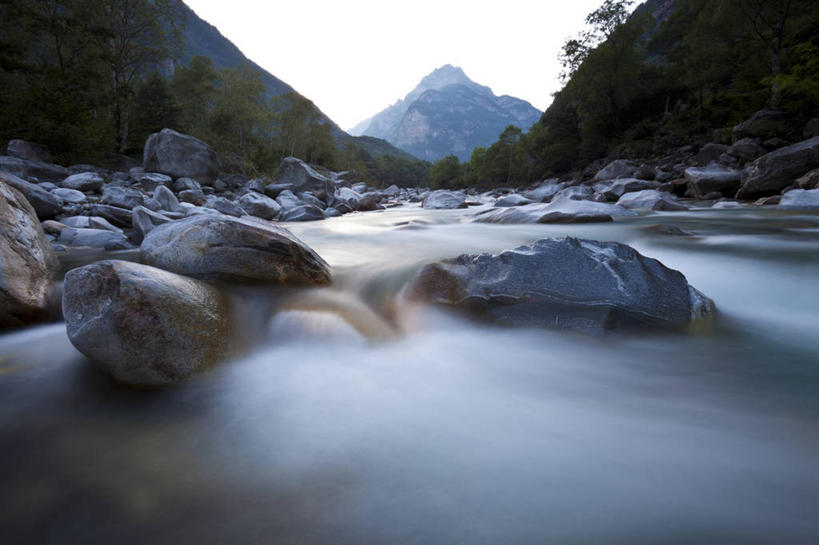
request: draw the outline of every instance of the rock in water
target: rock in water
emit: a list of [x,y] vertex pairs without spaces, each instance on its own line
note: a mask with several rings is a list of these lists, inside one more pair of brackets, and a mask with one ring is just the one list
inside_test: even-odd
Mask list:
[[553,200],[550,204],[538,203],[509,208],[497,208],[475,214],[474,221],[486,223],[516,224],[525,223],[578,223],[611,222],[614,217],[629,216],[636,216],[637,213],[615,204],[581,201],[565,198]]
[[229,282],[287,283],[324,285],[330,283],[330,274],[328,264],[310,248],[285,229],[260,220],[222,216],[197,215],[156,227],[147,235],[140,248],[143,262],[162,269],[202,279]]
[[782,148],[778,149],[759,158],[750,165],[742,175],[742,185],[735,197],[742,199],[751,199],[777,193],[784,188],[794,183],[796,179],[815,168],[819,167],[819,136]]
[[719,193],[724,196],[733,196],[740,184],[741,173],[738,171],[717,163],[713,163],[705,167],[689,167],[683,172],[688,185],[686,196],[701,199],[711,193]]
[[462,193],[443,190],[435,190],[427,195],[423,202],[423,209],[449,209],[466,208],[466,196]]
[[49,313],[49,298],[54,273],[57,267],[57,259],[45,236],[32,206],[20,192],[0,180],[0,327],[15,327],[47,318]]
[[467,310],[492,321],[508,325],[537,326],[597,333],[630,328],[675,326],[712,313],[714,303],[690,286],[682,274],[620,243],[565,238],[546,239],[499,254],[466,255],[428,265],[416,274],[410,282],[406,292],[409,298]]
[[628,209],[644,209],[662,211],[675,211],[688,210],[688,207],[682,204],[671,194],[654,190],[643,190],[639,191],[626,193],[617,201],[617,204]]
[[199,371],[205,370],[225,357],[231,334],[230,328],[231,306],[227,297],[217,289],[202,282],[147,266],[123,261],[102,261],[72,270],[66,274],[63,298],[63,308],[69,339],[76,348],[122,383],[144,386],[158,386],[180,381]]
[[217,176],[220,168],[218,158],[214,150],[199,139],[168,129],[164,129],[158,133],[150,135],[146,142],[144,152],[144,168],[146,172],[156,172],[168,175],[174,178],[188,177],[211,184]]
[[819,209],[819,189],[806,190],[802,189],[787,191],[782,197],[779,203],[780,208],[791,209]]

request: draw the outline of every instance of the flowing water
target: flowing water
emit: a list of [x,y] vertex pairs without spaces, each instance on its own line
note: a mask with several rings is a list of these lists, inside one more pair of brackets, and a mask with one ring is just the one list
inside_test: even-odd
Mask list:
[[[406,207],[289,226],[334,267],[333,291],[300,295],[261,326],[267,334],[247,355],[177,387],[150,392],[117,387],[72,348],[60,323],[0,336],[0,543],[467,544],[817,544],[819,532],[819,215],[771,210],[699,210],[626,218],[613,224],[505,226],[469,223],[469,211],[427,211]],[[623,242],[685,274],[691,284],[715,300],[721,314],[712,324],[686,332],[596,337],[531,329],[505,329],[477,323],[433,309],[409,307],[395,294],[422,263],[467,252],[503,250],[544,237],[565,235]],[[696,236],[668,236],[648,227],[672,224]]]

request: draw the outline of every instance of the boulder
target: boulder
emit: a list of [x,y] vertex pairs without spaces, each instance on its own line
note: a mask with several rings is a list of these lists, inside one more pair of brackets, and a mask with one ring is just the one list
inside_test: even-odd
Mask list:
[[474,218],[475,222],[508,224],[529,223],[579,223],[612,222],[614,217],[629,216],[636,216],[636,213],[614,204],[566,199],[557,199],[548,204],[539,203],[509,208],[498,208],[478,213]]
[[122,261],[101,261],[68,272],[64,280],[63,308],[69,340],[78,350],[120,382],[138,386],[157,386],[175,383],[207,369],[227,356],[231,330],[231,304],[229,299],[216,288],[199,281],[144,265]]
[[0,170],[4,171],[24,179],[45,182],[57,183],[63,180],[71,174],[67,169],[59,165],[38,161],[31,161],[8,156],[0,156]]
[[743,173],[741,187],[737,193],[737,198],[744,199],[752,199],[773,194],[794,183],[796,179],[815,168],[819,167],[819,136],[789,146],[778,149],[759,158]]
[[333,184],[329,178],[317,172],[303,161],[294,157],[286,157],[281,161],[277,180],[278,184],[291,184],[293,191],[309,191],[322,190],[331,195],[333,191]]
[[276,198],[276,200],[280,206],[284,209],[288,209],[297,207],[303,204],[299,198],[291,191],[289,189],[285,189],[280,192]]
[[201,190],[201,185],[195,180],[191,178],[184,177],[180,178],[173,182],[173,189],[178,192],[189,190]]
[[47,146],[40,144],[34,143],[19,139],[13,139],[8,142],[7,149],[7,155],[25,160],[49,163],[53,163],[53,158]]
[[728,148],[726,152],[727,154],[745,162],[752,161],[767,153],[767,149],[763,147],[758,139],[752,138],[744,138],[737,141]]
[[268,196],[272,198],[277,198],[280,193],[286,190],[291,191],[291,194],[294,187],[292,184],[270,184],[265,186],[264,193]]
[[359,200],[361,199],[361,195],[355,191],[350,188],[341,186],[343,187],[336,189],[334,196],[335,202],[341,202],[346,204],[355,209],[357,208]]
[[327,204],[322,200],[316,196],[309,192],[299,192],[297,195],[300,201],[305,204],[309,204],[313,205],[322,209],[326,208]]
[[787,133],[789,129],[786,117],[783,111],[777,108],[768,107],[754,113],[749,119],[733,127],[733,138],[735,142],[744,138],[759,138],[763,140],[780,136]]
[[185,189],[187,190],[180,191],[178,196],[180,201],[187,203],[192,204],[196,206],[202,206],[206,201],[206,197],[202,189]]
[[109,205],[101,204],[93,204],[90,209],[92,216],[99,216],[105,219],[115,226],[123,228],[130,228],[132,225],[132,219],[131,210]]
[[567,186],[567,183],[560,182],[556,179],[550,179],[543,182],[536,188],[526,193],[525,196],[535,202],[548,202],[561,190]]
[[466,198],[463,193],[444,190],[436,190],[429,193],[423,201],[423,209],[449,209],[466,208],[467,205],[465,204]]
[[657,182],[635,178],[622,178],[619,179],[595,183],[593,187],[595,191],[603,195],[609,202],[615,202],[626,193],[650,189],[655,189],[661,185]]
[[719,201],[715,203],[710,207],[713,209],[741,209],[745,207],[742,204],[735,201],[729,200],[722,200],[724,201]]
[[153,191],[153,197],[159,205],[161,210],[172,212],[182,212],[182,209],[176,196],[171,190],[164,186],[160,185]]
[[609,163],[595,174],[594,179],[596,181],[601,181],[614,179],[631,177],[637,169],[637,166],[629,161],[618,159]]
[[809,190],[801,189],[794,189],[783,194],[779,203],[779,208],[790,209],[819,209],[819,189],[813,189]]
[[209,196],[206,200],[204,206],[217,211],[222,214],[236,217],[240,217],[244,215],[244,211],[235,203],[223,197]]
[[145,236],[158,226],[171,222],[171,219],[164,215],[150,210],[142,206],[137,206],[132,211],[132,223],[137,232],[135,236],[137,243],[141,243]]
[[595,192],[593,188],[587,185],[577,185],[564,188],[554,195],[553,200],[565,199],[580,200],[594,200]]
[[497,200],[494,205],[496,207],[506,207],[519,206],[527,204],[532,204],[534,201],[530,199],[519,194],[509,194]]
[[284,209],[279,216],[279,220],[285,222],[315,221],[324,219],[324,214],[322,210],[316,206],[310,204],[306,204],[290,208]]
[[157,227],[147,235],[139,249],[144,263],[170,271],[202,279],[229,282],[248,282],[314,284],[324,285],[330,282],[329,266],[315,252],[285,229],[259,220],[221,216],[196,215]]
[[144,195],[138,190],[126,187],[112,185],[108,185],[103,188],[102,195],[100,202],[105,205],[131,210],[137,206],[144,205]]
[[101,175],[95,172],[81,172],[83,173],[74,174],[66,178],[60,183],[60,187],[83,192],[98,191],[102,188],[104,181]]
[[244,211],[253,216],[268,220],[272,220],[278,215],[281,210],[281,206],[273,199],[262,194],[251,191],[242,196],[237,203]]
[[385,208],[380,204],[381,198],[380,193],[370,191],[361,195],[356,208],[359,211],[371,211]]
[[393,184],[381,192],[388,197],[392,198],[396,198],[400,195],[401,191],[400,189],[397,185]]
[[677,211],[688,210],[688,207],[679,202],[675,197],[668,193],[662,192],[655,190],[641,190],[643,191],[632,192],[624,194],[617,202],[618,205],[628,209],[642,209],[660,211]]
[[690,167],[685,170],[684,175],[688,185],[686,193],[688,197],[701,199],[710,193],[718,193],[724,196],[733,196],[740,184],[741,172],[718,163],[713,163],[705,167]]
[[65,203],[70,204],[81,204],[87,202],[87,198],[85,194],[78,190],[63,188],[56,188],[50,192]]
[[135,176],[134,177],[137,186],[145,192],[152,192],[161,186],[168,188],[172,187],[173,181],[171,177],[164,174],[153,172],[141,173]]
[[0,183],[5,183],[22,193],[34,209],[39,219],[47,219],[55,216],[61,211],[63,204],[62,199],[36,184],[25,181],[14,175],[3,172],[0,172]]
[[795,184],[796,188],[803,189],[811,189],[819,187],[819,168],[812,170],[799,178],[795,180]]
[[72,216],[63,218],[60,221],[64,226],[83,229],[100,229],[107,230],[119,233],[123,230],[113,225],[103,217],[93,216]]
[[166,128],[149,136],[145,145],[143,163],[145,171],[165,174],[174,178],[189,177],[208,184],[213,182],[219,174],[220,167],[217,155],[212,148],[197,138],[174,131]]
[[34,209],[21,192],[0,180],[0,328],[20,326],[49,318],[50,312],[49,298],[58,263],[55,255],[44,233]]
[[123,233],[105,229],[83,228],[78,228],[68,227],[60,231],[59,243],[69,246],[78,246],[114,250],[128,249],[133,247]]
[[696,155],[692,159],[692,164],[699,166],[705,166],[720,159],[720,156],[728,151],[729,147],[728,145],[710,142],[704,145]]
[[596,333],[628,329],[662,328],[683,325],[713,312],[713,303],[691,286],[680,272],[668,268],[658,261],[644,256],[629,246],[614,242],[601,242],[571,238],[539,240],[533,244],[497,254],[464,255],[428,265],[419,271],[408,284],[405,292],[410,300],[428,302],[469,312],[496,323],[517,326],[536,326]]

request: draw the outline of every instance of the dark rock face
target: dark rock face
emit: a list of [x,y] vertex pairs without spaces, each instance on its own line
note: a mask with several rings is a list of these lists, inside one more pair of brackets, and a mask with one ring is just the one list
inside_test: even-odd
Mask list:
[[713,312],[713,303],[688,284],[682,274],[638,253],[631,247],[618,243],[565,238],[561,239],[546,239],[499,254],[465,255],[425,266],[410,282],[406,290],[408,298],[470,311],[485,319],[507,325],[547,327],[593,333],[635,328],[678,326]]
[[143,162],[145,171],[162,173],[175,178],[189,177],[204,183],[212,183],[218,175],[220,167],[217,155],[212,148],[200,140],[188,135],[181,134],[170,129],[164,129],[158,133],[150,135],[145,145]]
[[729,146],[713,142],[705,144],[693,158],[692,160],[695,165],[704,166],[716,161],[719,160],[720,156],[728,151]]
[[759,158],[743,173],[741,187],[737,194],[737,198],[746,199],[752,199],[776,193],[791,184],[798,178],[815,168],[819,167],[819,136],[789,146],[778,149]]
[[143,265],[121,261],[101,261],[66,273],[63,298],[63,308],[69,339],[76,348],[122,383],[143,386],[158,386],[177,382],[208,368],[225,357],[230,334],[231,306],[228,299],[215,288],[202,282]]
[[548,204],[539,203],[510,208],[498,208],[476,214],[474,221],[486,223],[516,224],[523,223],[579,223],[612,222],[614,217],[638,215],[636,213],[614,204],[602,203],[569,199],[557,199]]
[[687,168],[684,173],[688,186],[686,196],[701,199],[712,193],[718,193],[722,196],[733,196],[740,184],[741,173],[738,171],[717,163],[714,163],[705,167],[695,167]]
[[25,160],[49,163],[53,163],[53,158],[51,152],[46,146],[18,139],[13,139],[9,141],[7,148],[7,155]]
[[744,138],[755,138],[766,139],[778,137],[788,132],[788,127],[784,112],[776,108],[769,107],[761,110],[755,113],[747,120],[737,125],[733,129],[733,136],[735,142]]
[[752,161],[765,154],[767,151],[761,144],[758,139],[750,138],[744,138],[737,141],[726,150],[727,154],[743,161]]
[[330,282],[329,266],[315,252],[285,229],[259,220],[221,216],[198,215],[156,227],[147,235],[140,248],[143,263],[167,270],[201,279],[228,282],[248,282],[310,284],[326,285]]
[[277,185],[288,184],[292,185],[292,191],[296,192],[303,191],[315,191],[320,190],[327,191],[332,195],[333,189],[333,184],[328,178],[317,172],[303,161],[294,157],[286,157],[280,165]]
[[0,327],[16,327],[48,318],[49,310],[49,298],[52,282],[57,265],[57,260],[49,243],[46,239],[33,207],[20,192],[0,180]]
[[16,176],[0,171],[0,183],[5,183],[21,192],[33,207],[39,219],[45,219],[54,217],[60,212],[64,202],[59,198],[36,184],[25,181]]
[[91,213],[96,216],[99,216],[105,219],[115,226],[122,228],[130,228],[132,225],[132,215],[131,211],[120,207],[103,204],[91,205]]
[[448,209],[465,208],[466,196],[462,193],[443,190],[436,190],[429,193],[423,201],[423,209]]

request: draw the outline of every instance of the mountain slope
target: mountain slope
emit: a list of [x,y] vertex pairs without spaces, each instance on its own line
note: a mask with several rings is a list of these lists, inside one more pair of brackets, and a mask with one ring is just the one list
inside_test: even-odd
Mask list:
[[417,157],[431,161],[453,154],[463,161],[468,160],[474,148],[491,144],[505,127],[511,124],[526,130],[539,119],[541,112],[525,101],[509,96],[496,97],[490,89],[469,79],[460,67],[445,65],[435,70],[424,78],[406,97],[350,130],[350,134],[361,134],[382,138]]

